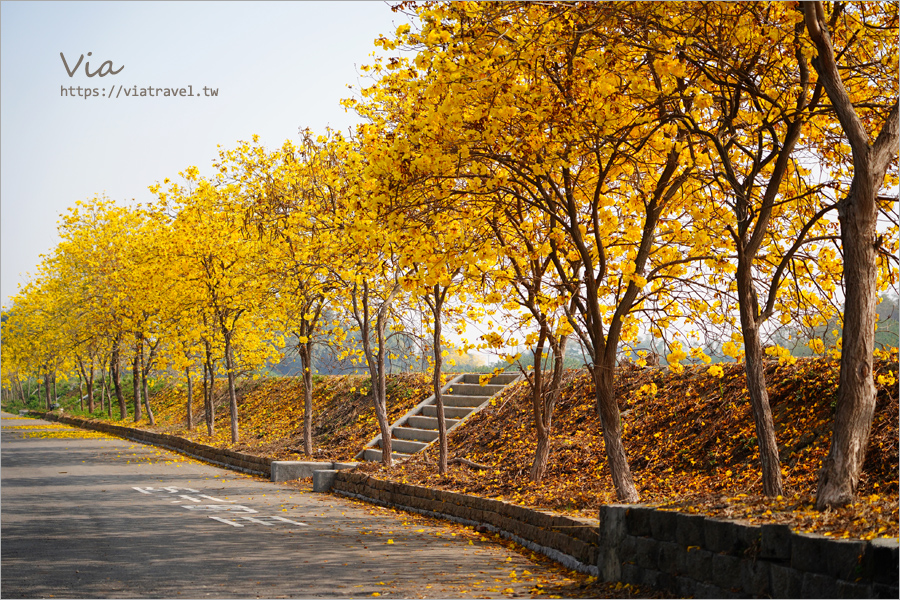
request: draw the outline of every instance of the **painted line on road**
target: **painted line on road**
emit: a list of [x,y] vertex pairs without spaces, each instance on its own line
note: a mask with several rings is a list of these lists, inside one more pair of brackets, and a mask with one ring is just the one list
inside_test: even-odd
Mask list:
[[182,505],[182,507],[189,510],[202,511],[213,511],[234,512],[257,513],[259,512],[255,510],[241,505]]
[[285,522],[290,523],[301,526],[308,526],[306,523],[298,522],[285,518],[278,516],[274,516],[270,517],[270,518],[279,520]]
[[232,521],[228,519],[224,519],[224,518],[213,516],[209,516],[209,518],[224,523],[231,525],[235,527],[244,527],[244,525],[239,524]]

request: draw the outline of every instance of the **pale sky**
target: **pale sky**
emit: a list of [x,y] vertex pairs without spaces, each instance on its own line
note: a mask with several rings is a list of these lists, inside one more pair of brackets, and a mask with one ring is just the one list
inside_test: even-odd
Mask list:
[[[57,217],[76,202],[102,193],[117,201],[149,202],[153,199],[146,187],[195,164],[205,170],[216,156],[218,145],[229,148],[257,133],[268,147],[278,146],[286,139],[297,140],[300,126],[320,133],[328,126],[345,131],[360,120],[354,113],[346,113],[338,101],[355,93],[346,86],[367,85],[357,68],[372,61],[373,40],[381,34],[389,36],[407,19],[380,2],[0,2],[0,290],[3,306],[35,269],[41,257],[55,246]],[[133,88],[193,88],[194,97],[125,97]],[[77,87],[98,89],[100,96],[78,97]],[[122,69],[118,74],[86,76],[85,62],[91,73]],[[63,96],[60,88],[73,86],[76,96]],[[216,97],[204,96],[203,87],[219,90]],[[75,74],[70,78],[60,52]],[[74,70],[82,53],[85,60]],[[113,88],[119,96],[107,96]]]

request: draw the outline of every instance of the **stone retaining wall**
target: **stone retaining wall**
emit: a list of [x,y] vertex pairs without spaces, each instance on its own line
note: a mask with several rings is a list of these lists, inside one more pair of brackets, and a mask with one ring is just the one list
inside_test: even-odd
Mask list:
[[758,597],[792,598],[898,598],[898,543],[894,538],[870,541],[832,539],[825,536],[792,532],[787,525],[773,524],[759,526],[638,506],[612,505],[600,507],[600,550],[598,566],[603,579],[671,590],[681,596],[705,598]]
[[332,492],[361,499],[385,506],[396,507],[469,525],[482,526],[535,551],[540,552],[572,569],[596,575],[599,552],[597,522],[533,510],[507,502],[408,484],[380,480],[362,473],[338,472],[334,477]]
[[214,447],[166,434],[157,433],[108,423],[58,415],[51,413],[33,413],[40,418],[119,436],[130,440],[162,447],[208,462],[246,473],[259,475],[271,477],[271,459]]

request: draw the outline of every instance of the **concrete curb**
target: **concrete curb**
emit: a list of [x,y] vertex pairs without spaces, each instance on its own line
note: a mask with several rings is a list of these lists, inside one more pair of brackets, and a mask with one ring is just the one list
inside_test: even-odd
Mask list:
[[314,477],[315,472],[322,470],[335,470],[333,471],[352,469],[356,467],[359,463],[345,463],[330,461],[321,462],[303,461],[271,461],[271,480],[274,482],[280,482]]

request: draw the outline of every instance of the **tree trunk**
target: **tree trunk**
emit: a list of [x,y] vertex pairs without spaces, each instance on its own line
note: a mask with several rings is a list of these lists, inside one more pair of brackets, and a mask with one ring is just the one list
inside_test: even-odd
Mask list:
[[101,413],[106,411],[111,418],[111,401],[107,397],[107,391],[106,368],[105,361],[101,361],[100,370],[101,382],[101,386],[100,390],[101,394],[100,399],[100,407]]
[[760,466],[762,474],[763,491],[766,496],[773,497],[783,494],[783,489],[779,456],[773,418],[766,386],[764,367],[764,353],[760,342],[758,325],[756,319],[758,308],[755,295],[749,261],[742,256],[738,257],[737,282],[740,318],[745,350],[745,376],[752,407],[760,456]]
[[119,420],[125,420],[127,417],[127,407],[121,383],[120,362],[120,350],[117,339],[111,360],[111,373],[118,403],[120,412]]
[[45,386],[44,384],[46,402],[47,406],[47,410],[51,410],[53,409],[51,397],[51,389],[50,374],[48,371],[45,376]]
[[84,382],[83,372],[78,372],[79,384],[78,389],[80,409],[83,413],[84,409],[84,396],[83,392]]
[[142,343],[141,347],[140,358],[140,366],[141,380],[143,391],[143,399],[146,409],[149,421],[151,426],[155,425],[155,416],[151,407],[149,399],[149,394],[148,375],[149,367],[147,363],[146,365]]
[[193,384],[189,366],[185,370],[187,385],[187,395],[186,418],[186,424],[188,431],[192,431],[194,426],[193,419],[192,398],[193,400]]
[[621,420],[614,392],[615,376],[615,360],[614,353],[606,352],[603,357],[603,363],[593,365],[591,372],[595,388],[596,398],[607,456],[612,477],[619,502],[632,503],[639,501],[639,495],[634,484],[622,438],[622,429]]
[[819,475],[816,505],[819,510],[849,504],[855,495],[866,452],[875,407],[876,393],[873,378],[873,365],[877,261],[877,194],[883,183],[885,173],[896,155],[900,128],[900,117],[896,101],[873,145],[844,85],[836,64],[833,47],[821,2],[803,2],[806,27],[819,53],[813,63],[852,148],[853,176],[848,194],[838,202],[838,209],[844,258],[843,276],[846,289],[840,374],[831,447]]
[[55,370],[52,375],[53,389],[53,397],[54,403],[59,403],[59,398],[57,390],[57,374]]
[[134,412],[134,422],[139,422],[142,418],[141,394],[140,385],[140,366],[139,355],[136,347],[132,365],[132,369],[133,379],[132,383]]
[[536,449],[530,472],[532,482],[539,483],[547,467],[549,459],[549,445],[550,429],[547,422],[547,416],[544,410],[543,385],[543,349],[547,334],[546,322],[541,322],[538,341],[533,352],[532,406],[536,438]]
[[225,353],[227,373],[230,412],[231,438],[233,444],[237,444],[239,440],[238,423],[238,410],[236,396],[234,364],[231,343],[231,338],[230,333],[225,335]]
[[215,428],[214,418],[215,420],[215,414],[213,401],[214,385],[214,365],[212,359],[212,351],[210,343],[205,343],[205,347],[206,359],[204,363],[204,404],[207,430],[208,436],[213,437]]
[[[874,336],[876,317],[876,252],[874,244],[876,215],[874,211],[868,214],[845,205],[839,215],[844,258],[844,275],[846,292],[839,381],[831,447],[820,471],[816,504],[819,509],[844,505],[853,501],[864,461],[876,403],[876,390],[873,375]],[[854,205],[852,188],[848,205]]]
[[308,456],[312,456],[313,452],[312,427],[313,410],[312,401],[312,370],[311,372],[313,350],[311,341],[297,345],[298,354],[301,360],[301,367],[304,386],[304,406],[303,429],[303,443],[304,453]]
[[433,347],[434,362],[433,385],[438,426],[439,454],[439,474],[446,475],[448,458],[447,435],[443,401],[442,396],[442,371],[441,316],[443,300],[443,296],[440,292],[440,286],[436,284],[433,289],[434,301],[432,308],[434,320]]
[[90,369],[88,374],[87,383],[88,409],[91,414],[93,415],[95,409],[94,396],[94,379],[95,375],[94,368],[94,360],[92,356],[91,361]]

